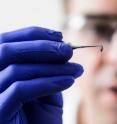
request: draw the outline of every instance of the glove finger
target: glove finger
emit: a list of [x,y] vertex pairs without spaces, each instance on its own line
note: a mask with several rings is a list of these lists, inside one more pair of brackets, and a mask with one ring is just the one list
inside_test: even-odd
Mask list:
[[0,47],[0,70],[4,69],[4,68],[10,64],[17,63],[62,63],[68,61],[71,57],[73,53],[73,51],[71,47],[67,44],[58,42],[54,42],[42,40],[38,41],[22,42],[9,43],[1,44]]
[[62,33],[60,32],[54,31],[52,30],[39,27],[27,27],[29,28],[25,28],[10,32],[7,32],[0,35],[0,43],[7,43],[14,42],[25,41],[40,40],[48,40],[57,41],[61,41],[62,39]]
[[50,105],[61,108],[63,107],[63,100],[62,95],[59,91],[58,93],[56,93],[52,95],[47,96],[39,98],[38,100],[43,104],[47,104]]
[[5,119],[9,119],[15,115],[18,110],[19,109],[20,109],[23,103],[28,102],[35,99],[39,97],[47,96],[61,91],[66,89],[72,85],[74,81],[74,78],[71,76],[58,76],[54,77],[42,78],[32,79],[34,80],[20,81],[14,82],[9,88],[2,93],[0,95],[0,102],[1,106],[0,111],[0,115],[1,117],[5,117]]
[[48,118],[49,122],[49,123],[54,124],[56,124],[57,121],[59,124],[62,124],[62,120],[63,108],[62,110],[63,106],[63,101],[62,96],[60,92],[57,93],[55,93],[55,94],[43,97],[38,100],[37,99],[27,103],[23,105],[23,109],[25,113],[28,120],[28,122],[32,123],[36,123],[34,122],[38,123],[42,122],[45,123],[43,122],[47,123],[48,121],[44,119],[47,118]]
[[0,73],[1,77],[0,75],[0,92],[2,92],[12,84],[13,82],[18,81],[24,80],[28,80],[41,77],[47,77],[63,75],[71,75],[75,78],[79,77],[83,72],[83,67],[81,65],[73,63],[67,63],[63,64],[14,64],[9,66],[2,71]]

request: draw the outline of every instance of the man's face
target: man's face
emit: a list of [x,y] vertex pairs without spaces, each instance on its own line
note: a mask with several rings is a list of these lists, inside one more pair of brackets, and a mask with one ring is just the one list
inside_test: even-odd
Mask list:
[[[84,70],[85,70],[84,74],[80,80],[78,80],[78,84],[82,92],[83,100],[84,100],[86,104],[93,106],[96,112],[96,115],[102,120],[102,124],[117,124],[117,0],[77,0],[78,3],[73,5],[71,12],[72,14],[77,12],[76,11],[78,10],[78,12],[81,16],[85,16],[84,21],[84,22],[77,32],[76,30],[69,31],[70,35],[73,34],[72,38],[70,39],[74,42],[76,42],[80,45],[88,45],[103,44],[105,50],[101,53],[99,49],[98,48],[94,48],[78,49],[74,51],[74,55],[72,61],[74,61],[80,63],[84,66]],[[78,25],[80,25],[80,22],[78,22]]]

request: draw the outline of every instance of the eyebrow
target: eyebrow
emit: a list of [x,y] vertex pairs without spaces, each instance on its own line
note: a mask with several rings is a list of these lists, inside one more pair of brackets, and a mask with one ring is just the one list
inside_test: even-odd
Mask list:
[[110,20],[117,21],[117,15],[108,15],[104,14],[98,15],[91,14],[87,14],[86,16],[85,14],[85,18],[90,19],[98,19],[112,21]]

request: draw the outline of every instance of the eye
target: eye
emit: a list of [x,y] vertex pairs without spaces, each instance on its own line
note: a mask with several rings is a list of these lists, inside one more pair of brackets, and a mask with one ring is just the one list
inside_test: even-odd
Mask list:
[[106,24],[98,24],[94,26],[94,30],[96,34],[101,36],[104,37],[109,36],[113,34],[113,30],[112,27]]

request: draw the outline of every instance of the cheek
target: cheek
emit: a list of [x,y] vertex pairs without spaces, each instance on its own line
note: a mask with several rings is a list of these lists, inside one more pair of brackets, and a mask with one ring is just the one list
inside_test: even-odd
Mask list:
[[95,91],[92,90],[96,88],[93,87],[96,87],[92,84],[95,82],[93,82],[93,78],[98,70],[100,61],[101,61],[101,57],[99,51],[94,49],[93,50],[88,48],[86,49],[79,49],[75,50],[72,58],[70,61],[73,62],[81,64],[84,68],[84,73],[80,79],[78,79],[79,84],[78,82],[78,84],[80,88],[83,95],[87,95],[84,97],[88,97],[93,95]]

